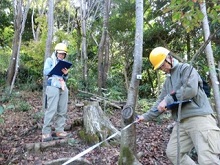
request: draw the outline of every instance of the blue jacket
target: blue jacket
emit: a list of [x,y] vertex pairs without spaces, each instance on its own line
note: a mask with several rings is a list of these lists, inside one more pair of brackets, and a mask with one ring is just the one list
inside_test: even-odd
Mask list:
[[[45,76],[49,76],[48,77],[47,85],[49,86],[53,86],[59,88],[61,88],[62,84],[61,86],[61,81],[59,80],[64,80],[65,82],[68,78],[68,75],[56,76],[58,75],[49,75],[49,74],[51,71],[55,66],[58,62],[57,57],[56,58],[55,53],[54,53],[50,56],[52,57],[48,57],[45,62],[44,66],[43,73]],[[64,84],[65,86],[67,85],[65,84]]]

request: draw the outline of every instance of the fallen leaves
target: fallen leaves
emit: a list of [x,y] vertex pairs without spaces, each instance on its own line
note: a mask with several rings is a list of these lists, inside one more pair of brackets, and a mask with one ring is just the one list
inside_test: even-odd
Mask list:
[[[90,147],[81,140],[78,136],[78,131],[83,128],[79,125],[70,128],[72,129],[73,139],[68,141],[64,144],[56,145],[43,149],[39,149],[38,152],[27,152],[31,150],[25,147],[35,144],[40,144],[41,140],[41,136],[42,116],[36,118],[36,114],[41,113],[41,97],[30,96],[30,97],[26,99],[32,107],[31,111],[24,112],[18,111],[8,110],[3,113],[5,122],[0,124],[1,129],[0,134],[0,164],[37,164],[41,165],[54,160],[61,159],[71,158]],[[136,128],[137,152],[139,157],[139,161],[144,165],[167,165],[171,164],[167,158],[165,153],[166,145],[169,139],[169,132],[165,130],[170,120],[162,120],[159,122],[144,122],[136,124]],[[120,144],[115,144],[113,145],[104,145],[96,148],[87,154],[83,156],[83,159],[95,165],[115,165],[118,161],[120,153]],[[81,108],[75,107],[73,102],[69,105],[68,118],[67,123],[70,124],[77,120],[80,120],[83,116]],[[116,128],[121,129],[120,121],[121,111],[119,110],[115,110],[111,114],[110,119]],[[37,145],[34,150],[37,150]],[[76,139],[77,143],[74,143]]]

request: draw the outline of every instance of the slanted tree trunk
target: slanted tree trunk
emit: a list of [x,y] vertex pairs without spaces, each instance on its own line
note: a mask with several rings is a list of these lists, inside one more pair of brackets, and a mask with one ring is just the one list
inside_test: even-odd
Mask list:
[[[126,105],[122,111],[122,115],[123,119],[122,125],[123,127],[127,125],[132,123],[135,119],[135,113],[136,104],[138,93],[139,82],[141,78],[142,62],[142,54],[143,50],[142,46],[143,42],[143,0],[136,0],[136,28],[135,39],[134,58],[134,62],[133,66],[132,75],[129,88]],[[121,145],[120,152],[119,165],[137,165],[142,164],[137,160],[136,151],[136,133],[135,126],[134,124],[129,127],[123,131],[121,133]]]
[[84,127],[86,134],[92,136],[96,135],[99,137],[96,139],[100,139],[102,141],[106,139],[107,137],[112,135],[113,134],[118,132],[118,134],[116,137],[116,139],[118,139],[120,134],[118,131],[112,124],[108,118],[102,110],[98,102],[90,102],[88,105],[83,108],[83,121]]
[[[213,93],[215,101],[215,110],[217,111],[218,123],[219,125],[220,123],[220,102],[219,85],[218,81],[217,76],[215,65],[213,54],[213,52],[211,46],[211,42],[209,42],[205,49],[205,51],[209,67],[210,77],[212,83]],[[206,40],[208,39],[210,35],[210,31],[208,22],[208,18],[206,10],[206,4],[205,2],[201,2],[200,5],[200,9],[204,16],[202,23],[203,22],[204,39]]]
[[13,47],[12,54],[11,58],[10,63],[7,74],[7,78],[6,83],[9,88],[10,85],[10,92],[8,93],[11,93],[14,86],[15,80],[18,72],[20,56],[20,49],[23,31],[24,31],[27,14],[29,10],[31,2],[31,0],[28,1],[26,6],[23,6],[22,1],[18,0],[14,0],[13,2],[14,10],[14,28],[15,32],[13,40]]

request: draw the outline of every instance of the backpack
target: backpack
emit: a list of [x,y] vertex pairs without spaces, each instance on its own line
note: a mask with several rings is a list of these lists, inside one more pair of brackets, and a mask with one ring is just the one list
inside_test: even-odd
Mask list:
[[[204,77],[200,76],[202,80],[202,86],[199,82],[199,85],[203,90],[207,96],[209,98],[211,95],[211,88],[208,83],[205,79]],[[181,69],[182,67],[182,66],[185,64],[182,64]],[[181,77],[181,74],[180,75]]]
[[202,77],[201,76],[202,81],[202,85],[203,83],[202,87],[208,98],[209,97],[211,96],[211,88],[204,78]]

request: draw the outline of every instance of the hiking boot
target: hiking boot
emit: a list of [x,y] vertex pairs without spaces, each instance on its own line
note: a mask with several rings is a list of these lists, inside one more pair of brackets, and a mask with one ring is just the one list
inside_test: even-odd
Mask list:
[[64,131],[62,132],[56,132],[54,138],[57,139],[62,139],[67,138],[71,136],[71,134]]
[[42,134],[42,142],[47,142],[53,140],[52,136],[50,135],[52,134]]

